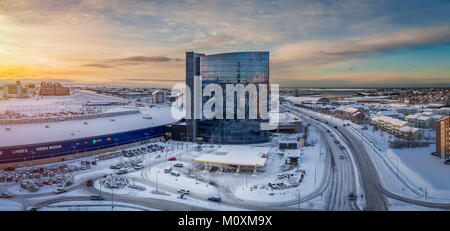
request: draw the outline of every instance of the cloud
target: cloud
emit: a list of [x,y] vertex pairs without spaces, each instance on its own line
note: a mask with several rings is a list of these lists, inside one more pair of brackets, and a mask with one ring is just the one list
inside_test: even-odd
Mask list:
[[99,68],[112,68],[120,66],[132,65],[136,65],[148,63],[152,63],[176,61],[177,62],[182,60],[178,58],[171,58],[163,56],[132,56],[130,57],[118,59],[107,59],[96,63],[84,64],[83,66]]
[[193,44],[194,47],[200,47],[204,48],[222,46],[220,45],[236,43],[237,42],[236,37],[228,34],[222,34],[220,35],[209,37],[208,38],[201,41],[195,42]]
[[148,81],[154,82],[152,81],[157,82],[181,82],[185,80],[183,79],[178,79],[180,80],[174,79],[161,79],[145,78],[138,78],[140,79],[133,78],[135,79],[132,78],[128,79],[120,79],[123,81],[128,81],[145,82],[150,82]]
[[381,34],[370,36],[356,37],[334,40],[317,40],[303,41],[282,45],[276,48],[274,58],[271,60],[281,69],[289,68],[298,71],[306,71],[320,68],[327,65],[348,61],[367,56],[387,53],[393,51],[423,46],[441,44],[450,42],[450,29],[447,27],[437,27],[433,28],[408,29],[389,34]]

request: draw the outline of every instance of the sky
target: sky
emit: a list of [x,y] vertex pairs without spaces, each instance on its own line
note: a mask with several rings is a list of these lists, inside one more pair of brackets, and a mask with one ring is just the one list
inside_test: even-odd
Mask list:
[[169,87],[185,79],[185,51],[192,51],[208,54],[241,51],[270,51],[270,80],[282,87],[423,87],[433,86],[450,87],[450,1],[381,0],[377,1],[330,0],[312,1],[293,0],[279,1],[270,0],[264,1],[199,1],[195,0],[177,1],[109,0],[0,0],[0,82],[20,80],[24,82],[49,81],[58,81],[65,84]]

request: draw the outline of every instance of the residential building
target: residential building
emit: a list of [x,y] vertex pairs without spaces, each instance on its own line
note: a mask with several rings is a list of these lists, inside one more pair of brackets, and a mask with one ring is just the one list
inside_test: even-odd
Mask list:
[[441,155],[442,160],[443,159],[448,159],[450,156],[450,117],[445,117],[437,122],[436,137],[436,152]]

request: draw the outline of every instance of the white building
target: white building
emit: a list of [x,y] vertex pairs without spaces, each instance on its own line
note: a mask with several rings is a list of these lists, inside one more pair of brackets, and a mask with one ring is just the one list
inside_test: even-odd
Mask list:
[[153,103],[164,103],[166,100],[166,96],[165,92],[161,91],[162,90],[157,90],[152,93],[152,99]]

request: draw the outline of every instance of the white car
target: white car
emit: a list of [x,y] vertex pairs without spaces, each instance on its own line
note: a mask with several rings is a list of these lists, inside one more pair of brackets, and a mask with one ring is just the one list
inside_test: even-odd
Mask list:
[[144,168],[144,165],[142,164],[139,164],[135,165],[134,169],[135,167],[135,170],[139,170]]
[[181,189],[177,191],[179,192],[178,193],[188,194],[191,192],[189,190]]
[[1,198],[8,198],[12,197],[9,193],[5,192],[2,192],[0,195]]
[[57,194],[63,193],[68,191],[66,190],[68,189],[66,189],[62,187],[58,187],[55,192]]
[[288,176],[285,174],[278,174],[277,177],[278,179],[282,179]]

